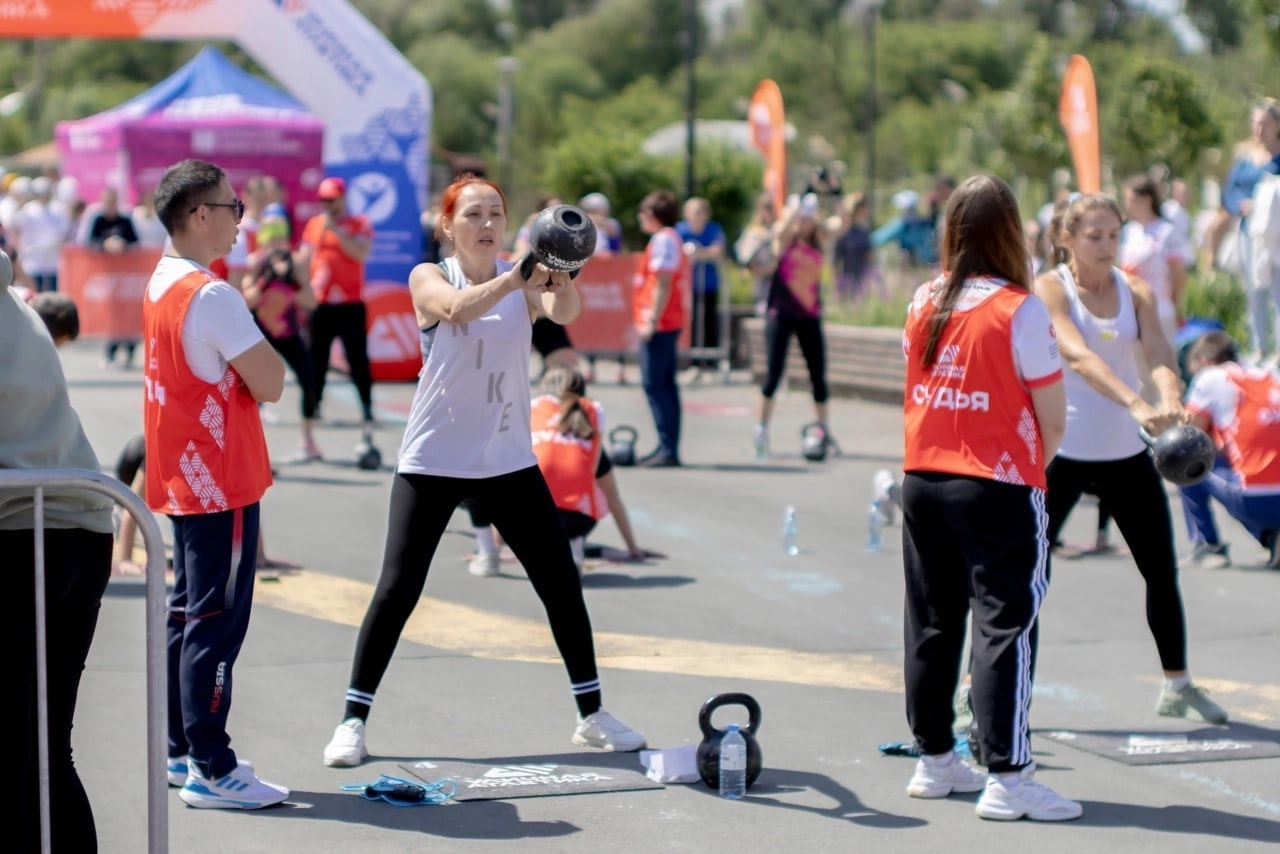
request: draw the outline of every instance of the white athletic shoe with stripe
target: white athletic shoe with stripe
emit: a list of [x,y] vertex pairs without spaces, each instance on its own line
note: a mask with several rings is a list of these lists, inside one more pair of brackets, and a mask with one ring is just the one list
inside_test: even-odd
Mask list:
[[252,767],[241,764],[225,776],[211,780],[203,776],[194,764],[189,764],[188,777],[178,796],[190,807],[209,809],[257,809],[284,802],[290,795],[288,788],[257,779]]

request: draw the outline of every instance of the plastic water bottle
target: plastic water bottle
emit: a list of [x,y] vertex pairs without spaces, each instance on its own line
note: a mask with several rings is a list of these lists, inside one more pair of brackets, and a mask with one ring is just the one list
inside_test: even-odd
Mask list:
[[870,504],[868,515],[868,529],[867,552],[874,553],[882,551],[883,545],[883,538],[882,534],[885,518],[881,508],[881,501],[877,499]]
[[720,743],[719,758],[719,793],[721,797],[732,799],[740,799],[744,797],[746,788],[746,777],[747,755],[746,742],[740,731],[737,723],[730,725]]
[[784,553],[789,556],[795,556],[799,554],[798,541],[798,532],[795,506],[787,505],[784,511],[783,540]]

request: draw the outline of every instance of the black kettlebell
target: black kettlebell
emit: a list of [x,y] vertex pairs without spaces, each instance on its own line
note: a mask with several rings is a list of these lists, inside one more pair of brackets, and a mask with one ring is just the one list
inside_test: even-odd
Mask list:
[[535,217],[529,228],[530,253],[521,261],[520,270],[522,276],[526,279],[532,274],[534,263],[540,263],[552,270],[570,272],[574,277],[594,254],[597,236],[595,224],[586,213],[576,206],[562,204],[543,209]]
[[369,471],[378,470],[382,464],[382,456],[377,447],[373,445],[372,436],[368,429],[363,434],[361,442],[355,447],[356,465],[358,469]]
[[638,435],[635,429],[627,425],[618,425],[611,429],[608,436],[610,444],[609,451],[610,458],[615,465],[626,467],[634,466],[636,460],[635,447]]
[[814,462],[821,462],[826,459],[830,444],[828,435],[824,426],[816,421],[805,425],[801,430],[802,444],[802,453],[805,459]]
[[1139,428],[1140,436],[1149,447],[1157,470],[1163,478],[1179,486],[1195,485],[1205,479],[1212,470],[1217,450],[1211,438],[1202,430],[1190,424],[1181,424],[1169,428],[1154,438],[1143,428]]
[[739,728],[746,743],[747,753],[746,786],[750,787],[762,772],[762,752],[755,735],[761,721],[761,710],[757,701],[749,695],[741,692],[734,692],[717,695],[707,700],[702,707],[699,716],[699,725],[704,737],[696,752],[697,766],[702,780],[711,788],[717,789],[719,784],[719,760],[721,740],[727,731],[714,728],[711,722],[712,714],[724,705],[741,705],[747,709],[749,717],[748,725]]

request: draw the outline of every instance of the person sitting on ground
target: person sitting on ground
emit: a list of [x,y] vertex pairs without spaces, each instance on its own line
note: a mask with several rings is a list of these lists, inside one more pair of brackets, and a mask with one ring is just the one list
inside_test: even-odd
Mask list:
[[1210,500],[1215,499],[1270,552],[1266,567],[1280,570],[1280,380],[1266,370],[1241,366],[1236,342],[1224,331],[1211,331],[1198,338],[1188,356],[1188,365],[1194,373],[1186,404],[1194,425],[1213,435],[1221,450],[1210,476],[1196,485],[1179,487],[1193,551],[1188,563],[1205,568],[1219,568],[1231,565],[1227,545],[1220,540]]
[[[653,555],[637,545],[608,456],[603,450],[604,414],[600,404],[586,397],[586,381],[577,370],[555,369],[548,372],[542,383],[543,394],[532,401],[531,423],[533,448],[570,540],[575,562],[581,572],[583,568],[586,537],[606,514],[612,513],[626,545],[628,557],[638,560]],[[603,488],[606,480],[610,489]]]

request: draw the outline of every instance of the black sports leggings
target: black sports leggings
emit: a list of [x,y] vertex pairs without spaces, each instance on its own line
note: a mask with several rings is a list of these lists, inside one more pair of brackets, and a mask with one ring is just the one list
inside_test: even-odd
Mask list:
[[393,481],[383,566],[376,590],[359,632],[350,684],[352,689],[374,695],[405,624],[419,602],[434,553],[456,508],[465,499],[474,500],[487,512],[524,569],[547,614],[552,634],[563,660],[583,716],[599,709],[598,679],[591,624],[583,596],[580,577],[554,501],[537,465],[511,473],[490,478],[470,479],[397,473]]
[[822,320],[817,317],[793,318],[771,314],[766,318],[765,333],[765,344],[767,361],[766,376],[761,389],[763,397],[772,399],[784,374],[786,358],[790,337],[794,334],[798,342],[807,367],[812,388],[813,398],[816,403],[825,403],[828,398],[825,360],[826,356]]
[[335,338],[341,339],[351,378],[359,396],[365,421],[373,421],[371,369],[367,351],[367,310],[363,302],[320,304],[313,310],[310,329],[313,368],[312,377],[317,405],[322,401],[332,345]]
[[279,338],[266,334],[267,339],[294,373],[301,391],[301,414],[304,419],[314,418],[317,408],[316,388],[312,376],[313,368],[311,356],[301,335],[297,334]]
[[1160,478],[1149,455],[1145,451],[1129,458],[1106,461],[1080,461],[1057,456],[1047,468],[1048,488],[1049,541],[1057,542],[1063,524],[1084,490],[1097,495],[1101,504],[1110,511],[1146,584],[1146,614],[1163,669],[1167,671],[1187,670],[1185,616],[1178,582],[1172,525],[1167,498]]

